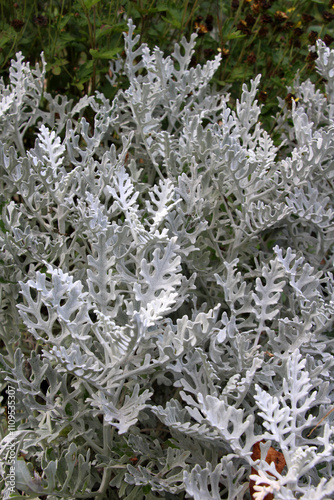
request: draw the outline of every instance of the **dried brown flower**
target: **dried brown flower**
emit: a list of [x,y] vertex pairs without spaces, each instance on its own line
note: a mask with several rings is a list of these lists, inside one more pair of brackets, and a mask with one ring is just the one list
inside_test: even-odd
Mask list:
[[282,25],[282,29],[285,31],[289,31],[293,29],[295,25],[295,23],[291,21],[287,21]]
[[256,14],[260,13],[261,7],[260,3],[256,2],[254,2],[251,6],[252,11]]
[[260,12],[263,12],[267,10],[271,7],[271,4],[274,3],[270,0],[255,0],[253,4],[251,6],[252,11],[257,14]]
[[226,59],[228,58],[230,54],[230,50],[226,48],[222,48],[221,51],[221,53],[222,59]]
[[247,57],[246,62],[247,60],[247,63],[251,65],[251,64],[255,64],[256,60],[256,56],[254,52],[251,52]]
[[244,34],[246,35],[250,35],[251,33],[251,31],[247,25],[247,23],[246,21],[241,19],[239,23],[238,23],[236,27],[240,31]]
[[318,58],[318,54],[316,52],[310,51],[309,52],[307,58],[306,56],[306,61],[307,61],[311,62],[316,60]]
[[307,14],[302,14],[301,19],[304,24],[310,23],[315,18],[311,15]]
[[269,0],[270,1],[262,0],[261,1],[261,6],[262,10],[266,10],[270,9],[271,5],[273,2]]
[[33,16],[33,21],[37,26],[44,27],[48,25],[49,23],[49,21],[47,17],[43,15]]
[[249,13],[247,14],[245,19],[248,26],[253,26],[255,24],[256,20],[254,16],[251,14]]
[[213,27],[213,23],[214,19],[212,15],[210,14],[206,17],[205,22],[206,26],[208,30],[208,31],[212,31]]
[[263,14],[261,17],[261,21],[260,19],[261,24],[268,24],[272,23],[272,17],[268,14]]
[[308,33],[308,38],[310,42],[310,43],[315,44],[315,43],[318,38],[318,33],[315,31],[310,31],[309,35]]
[[322,16],[326,21],[330,21],[334,20],[334,13],[329,12],[327,11],[323,11]]
[[205,50],[204,48],[204,55],[206,60],[210,59],[215,53],[214,49],[210,48],[206,48]]
[[288,93],[286,97],[285,96],[285,101],[288,109],[292,109],[292,102],[293,100],[296,101],[296,96],[292,93]]
[[260,102],[265,103],[267,100],[268,96],[267,92],[263,91],[260,91],[258,97]]
[[237,10],[239,6],[239,0],[232,0],[231,3],[231,7],[233,10]]
[[260,38],[265,38],[267,35],[269,30],[268,29],[266,26],[263,26],[259,29],[258,34]]
[[19,19],[15,19],[10,23],[11,25],[15,30],[16,31],[20,31],[20,30],[23,26],[25,24],[24,21],[23,21]]
[[287,20],[288,19],[288,15],[285,12],[281,11],[276,11],[274,15],[276,23],[277,22],[283,22]]
[[203,23],[196,22],[194,23],[194,27],[197,31],[198,29],[198,34],[199,36],[203,36],[204,34],[208,33],[208,30],[205,24]]
[[[278,451],[272,447],[270,447],[265,460],[269,464],[273,462],[278,473],[281,474],[286,464],[285,458],[282,452]],[[253,445],[253,452],[251,457],[254,461],[261,458],[261,453],[260,442],[258,442]],[[255,481],[251,480],[249,484],[250,493],[252,499],[256,499],[254,487],[255,485]],[[273,495],[269,492],[264,498],[264,500],[273,500]],[[251,472],[253,474],[258,474],[258,471],[252,467]],[[262,442],[266,442],[263,439]],[[273,474],[268,473],[272,476]]]
[[294,29],[294,36],[297,37],[301,36],[303,34],[303,30],[300,28],[298,27]]
[[299,48],[301,47],[301,43],[299,39],[297,38],[291,38],[289,41],[290,46],[295,46],[293,47]]
[[213,29],[213,17],[212,15],[208,15],[204,22],[203,16],[200,15],[196,17],[194,24],[194,28],[198,30],[198,32],[199,36],[203,35],[207,33]]
[[331,35],[327,34],[326,34],[323,39],[323,40],[326,45],[326,46],[330,46],[331,44],[332,42],[333,44],[334,39]]

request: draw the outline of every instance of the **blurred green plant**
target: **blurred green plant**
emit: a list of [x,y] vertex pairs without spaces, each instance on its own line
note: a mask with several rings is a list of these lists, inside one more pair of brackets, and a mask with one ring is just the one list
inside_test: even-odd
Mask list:
[[292,104],[285,86],[291,85],[298,71],[306,78],[314,79],[314,53],[309,53],[309,48],[320,36],[329,47],[334,40],[334,0],[328,2],[320,0],[209,0],[205,1],[157,0],[73,0],[20,0],[16,2],[5,2],[1,0],[0,41],[0,75],[6,78],[11,59],[19,49],[32,64],[39,60],[41,50],[48,61],[46,91],[54,93],[65,93],[76,100],[84,94],[91,94],[98,89],[112,99],[119,88],[127,85],[125,79],[121,74],[112,88],[106,77],[110,73],[109,61],[124,53],[122,33],[127,29],[127,19],[132,17],[142,40],[152,48],[157,45],[164,51],[169,52],[171,45],[185,36],[189,38],[191,32],[197,31],[199,35],[193,60],[194,65],[213,58],[219,50],[222,55],[222,63],[214,81],[218,88],[228,88],[233,101],[240,93],[242,83],[261,73],[263,78],[258,98],[264,105],[262,112],[263,123],[269,127],[271,117],[277,109],[277,95],[287,99],[287,106]]

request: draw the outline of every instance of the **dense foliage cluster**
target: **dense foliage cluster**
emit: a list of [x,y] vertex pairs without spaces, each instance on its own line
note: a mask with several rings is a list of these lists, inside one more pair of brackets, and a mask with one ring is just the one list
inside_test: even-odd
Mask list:
[[[221,54],[201,66],[191,67],[196,35],[175,45],[171,57],[140,43],[130,20],[125,37],[125,64],[121,57],[111,64],[111,86],[122,71],[130,83],[111,103],[102,93],[84,97],[74,105],[64,96],[53,97],[44,90],[46,63],[31,69],[19,52],[11,64],[9,85],[0,84],[1,280],[1,390],[16,388],[16,430],[10,433],[2,424],[0,449],[3,498],[84,499],[178,499],[189,497],[198,500],[263,500],[269,493],[277,499],[333,499],[333,341],[331,337],[334,315],[333,247],[334,53],[320,40],[314,49],[318,74],[327,81],[324,94],[311,81],[295,82],[289,108],[283,99],[276,129],[282,140],[277,146],[258,120],[261,110],[256,98],[260,75],[245,86],[233,112],[229,106],[229,97],[208,86],[220,64]],[[12,494],[6,480],[9,451],[14,445],[16,488]]]

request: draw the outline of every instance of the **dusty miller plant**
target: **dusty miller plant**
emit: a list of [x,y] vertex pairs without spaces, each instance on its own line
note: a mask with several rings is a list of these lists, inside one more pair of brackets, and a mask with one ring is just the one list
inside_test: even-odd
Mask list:
[[[139,43],[131,21],[125,38],[126,60],[111,67],[113,74],[124,70],[130,83],[111,103],[101,94],[84,98],[74,106],[64,97],[42,93],[46,62],[32,70],[19,52],[11,65],[9,85],[0,85],[1,251],[1,388],[4,399],[8,383],[16,389],[16,431],[8,434],[3,426],[0,447],[3,497],[8,498],[126,499],[191,498],[197,500],[250,499],[249,481],[255,481],[253,499],[262,500],[271,492],[276,500],[333,498],[333,339],[333,303],[334,52],[318,41],[317,71],[327,80],[325,95],[308,81],[295,86],[292,110],[283,109],[278,121],[283,143],[278,148],[261,126],[256,94],[260,76],[245,86],[235,112],[228,107],[229,96],[216,93],[208,84],[221,61],[219,56],[202,67],[190,67],[195,37],[176,46],[170,57]],[[16,490],[10,493],[5,480],[8,469],[8,449],[14,442],[16,453]],[[282,472],[265,460],[270,446],[283,455],[286,464]],[[260,441],[261,457],[253,456],[253,446]]]

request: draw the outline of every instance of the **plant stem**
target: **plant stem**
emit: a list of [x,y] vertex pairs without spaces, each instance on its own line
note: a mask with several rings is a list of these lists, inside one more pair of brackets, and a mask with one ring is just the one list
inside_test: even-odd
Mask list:
[[188,2],[189,4],[188,0],[186,0],[186,2],[184,6],[182,18],[180,32],[180,36],[182,36],[182,35],[184,24],[185,19],[187,10],[188,8]]
[[193,16],[198,4],[198,0],[196,0],[194,3],[193,7],[189,16],[184,27],[186,28],[189,22],[193,17]]
[[[51,54],[51,58],[53,59],[55,55],[57,40],[58,42],[59,30],[60,29],[58,29],[60,21],[63,15],[65,0],[62,0],[61,8],[58,20],[56,24],[56,32],[54,37],[53,38],[52,50]],[[52,1],[51,4],[52,6]]]
[[[80,0],[80,3],[83,9],[84,14],[87,20],[88,26],[90,44],[91,48],[95,50],[96,48],[96,30],[95,32],[96,24],[96,9],[95,5],[93,8],[94,14],[94,25],[92,26],[88,11],[83,1],[84,0]],[[95,92],[96,80],[96,61],[97,60],[93,59],[93,72],[88,87],[88,93],[90,94]]]

